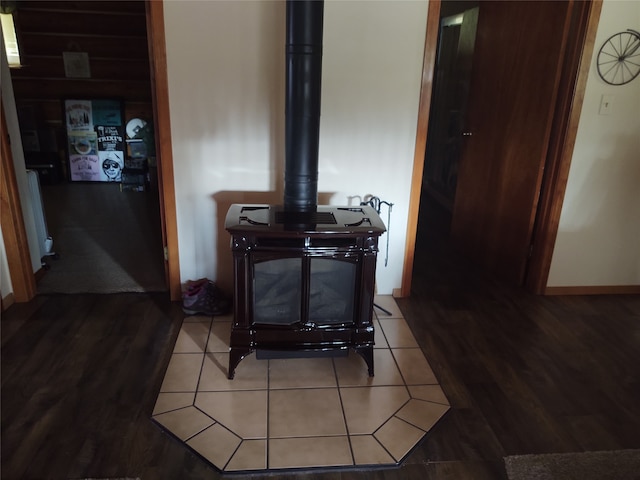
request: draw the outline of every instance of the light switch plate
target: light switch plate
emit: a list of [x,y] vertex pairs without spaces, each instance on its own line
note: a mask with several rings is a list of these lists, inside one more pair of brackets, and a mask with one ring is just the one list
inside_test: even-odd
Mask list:
[[601,115],[610,115],[612,112],[613,107],[614,95],[602,95],[599,111],[600,116]]

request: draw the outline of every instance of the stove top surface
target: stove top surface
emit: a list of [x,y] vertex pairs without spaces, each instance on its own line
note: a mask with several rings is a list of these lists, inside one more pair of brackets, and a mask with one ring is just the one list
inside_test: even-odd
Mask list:
[[386,229],[377,212],[370,206],[318,206],[314,209],[309,211],[296,211],[288,210],[280,205],[248,204],[232,204],[226,216],[225,227],[229,232],[251,231],[268,232],[333,233],[369,233],[381,235]]

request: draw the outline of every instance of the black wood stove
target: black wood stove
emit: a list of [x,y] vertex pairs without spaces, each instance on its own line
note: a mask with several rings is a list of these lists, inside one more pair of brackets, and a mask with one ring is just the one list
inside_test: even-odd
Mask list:
[[378,238],[386,230],[376,211],[371,206],[341,207],[317,205],[318,156],[322,51],[323,1],[287,1],[287,56],[285,188],[283,205],[232,205],[227,214],[225,228],[230,231],[234,265],[234,315],[228,376],[233,379],[237,364],[253,350],[283,356],[303,356],[346,352],[350,347],[359,353],[367,363],[369,375],[374,375],[373,355],[374,331],[372,316]]
[[315,212],[292,213],[277,205],[231,205],[226,220],[226,228],[231,233],[235,277],[234,312],[229,369],[229,378],[233,378],[235,369],[242,358],[256,349],[285,354],[295,352],[338,352],[353,348],[366,360],[370,376],[374,374],[373,359],[374,329],[372,321],[375,274],[378,238],[385,229],[373,207],[340,207],[318,206]]

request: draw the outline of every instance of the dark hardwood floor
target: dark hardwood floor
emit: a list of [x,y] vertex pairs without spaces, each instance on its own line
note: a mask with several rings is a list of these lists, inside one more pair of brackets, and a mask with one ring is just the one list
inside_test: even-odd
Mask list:
[[[439,235],[432,216],[423,214],[412,297],[397,301],[453,407],[401,468],[388,470],[304,472],[272,474],[269,479],[349,480],[504,479],[503,456],[516,454],[640,448],[640,296],[539,297],[502,284],[478,272],[447,250],[446,235]],[[170,303],[165,294],[121,294],[113,295],[44,295],[27,304],[16,304],[3,313],[1,322],[2,410],[2,479],[60,479],[138,477],[144,480],[221,478],[218,473],[149,420],[183,315],[178,305]]]

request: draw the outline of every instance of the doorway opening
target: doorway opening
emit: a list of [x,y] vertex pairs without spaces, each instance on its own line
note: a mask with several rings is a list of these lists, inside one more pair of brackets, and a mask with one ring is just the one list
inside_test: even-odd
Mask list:
[[[167,290],[163,245],[161,199],[153,153],[144,156],[145,168],[138,168],[143,159],[127,154],[137,165],[119,165],[135,170],[136,178],[129,174],[119,182],[70,181],[70,149],[68,145],[61,99],[115,99],[122,103],[122,131],[130,119],[143,119],[153,126],[153,101],[147,26],[146,3],[141,0],[114,4],[82,2],[76,5],[61,2],[45,5],[35,4],[19,4],[17,14],[25,67],[12,72],[12,82],[18,113],[29,111],[34,114],[25,122],[24,114],[20,120],[26,167],[38,175],[40,196],[30,200],[34,207],[44,210],[45,229],[52,238],[57,257],[44,257],[43,267],[38,274],[38,293],[66,293]],[[88,55],[91,67],[88,79],[68,71],[60,60],[65,52]],[[129,149],[123,138],[121,152],[120,161]],[[95,152],[84,152],[88,158]]]

